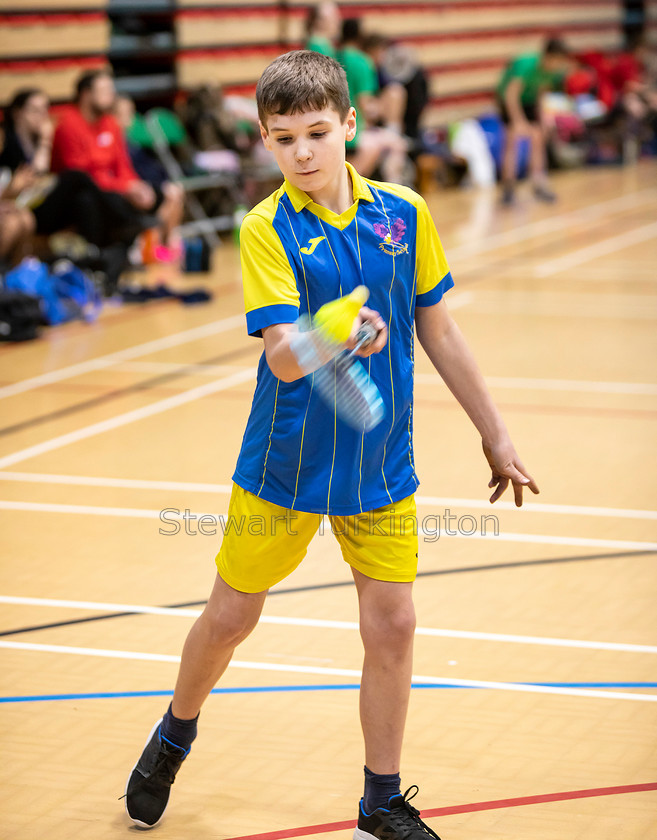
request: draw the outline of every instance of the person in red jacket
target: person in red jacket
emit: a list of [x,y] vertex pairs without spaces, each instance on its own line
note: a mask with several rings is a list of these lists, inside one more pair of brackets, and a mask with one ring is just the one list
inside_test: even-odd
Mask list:
[[[139,178],[133,167],[128,154],[122,130],[112,113],[116,96],[113,78],[107,70],[95,70],[84,74],[76,85],[76,103],[64,112],[55,131],[51,165],[54,172],[73,170],[86,172],[102,190],[109,194],[116,212],[125,219],[126,225],[132,223],[145,228],[143,214],[156,214],[162,219],[180,218],[182,214],[182,189],[166,183],[163,190],[157,189]],[[165,240],[171,229],[164,229]]]

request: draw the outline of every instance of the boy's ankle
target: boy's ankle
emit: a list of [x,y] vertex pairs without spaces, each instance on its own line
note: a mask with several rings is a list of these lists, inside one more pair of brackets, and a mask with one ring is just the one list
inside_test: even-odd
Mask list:
[[197,735],[197,724],[200,712],[193,719],[182,719],[175,716],[172,711],[172,705],[170,704],[168,709],[162,719],[161,730],[161,735],[173,744],[186,750],[189,750]]

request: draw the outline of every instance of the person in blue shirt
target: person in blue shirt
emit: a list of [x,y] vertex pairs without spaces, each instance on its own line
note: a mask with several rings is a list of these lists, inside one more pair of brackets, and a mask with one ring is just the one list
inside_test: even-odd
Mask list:
[[[173,780],[194,739],[201,706],[228,665],[236,647],[257,625],[268,591],[298,566],[326,514],[356,583],[365,653],[360,702],[365,749],[365,790],[358,811],[355,839],[422,840],[435,835],[401,791],[399,774],[403,733],[410,691],[415,618],[411,587],[417,571],[418,538],[414,494],[418,485],[412,445],[414,342],[415,331],[427,355],[479,430],[491,472],[492,502],[512,483],[518,507],[525,486],[537,494],[537,486],[521,462],[464,339],[449,314],[443,296],[454,284],[426,201],[407,187],[364,179],[345,160],[345,142],[355,135],[356,121],[343,70],[332,58],[308,50],[281,55],[264,72],[256,88],[262,138],[286,178],[282,187],[246,215],[241,230],[241,255],[248,334],[262,338],[264,344],[252,406],[237,463],[224,538],[216,560],[218,573],[208,604],[187,638],[172,704],[154,729],[129,778],[126,793],[126,810],[135,824],[148,828],[162,819]],[[313,373],[324,360],[308,365],[299,347],[314,340],[315,329],[300,331],[299,321],[361,285],[370,288],[369,306],[360,309],[345,347],[354,347],[358,328],[366,321],[378,332],[373,344],[356,352],[385,403],[385,417],[366,433],[349,427],[316,393]]]

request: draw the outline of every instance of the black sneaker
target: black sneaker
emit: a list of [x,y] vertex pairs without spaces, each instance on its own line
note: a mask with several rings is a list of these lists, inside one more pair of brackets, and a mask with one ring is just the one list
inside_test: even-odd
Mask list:
[[126,810],[129,817],[136,825],[145,828],[151,828],[158,824],[166,809],[170,794],[170,790],[179,767],[190,751],[175,745],[161,735],[160,726],[163,720],[159,719],[150,734],[142,755],[129,776],[124,796]]
[[515,187],[511,184],[503,184],[502,188],[501,197],[501,204],[504,206],[512,206],[515,202]]
[[412,786],[404,794],[391,797],[388,803],[388,808],[378,808],[369,816],[363,810],[363,799],[360,803],[358,823],[353,836],[353,840],[426,840],[430,838],[441,840],[436,833],[420,819],[420,811],[410,805],[410,801],[418,792],[418,786]]
[[557,199],[557,195],[551,189],[544,185],[535,185],[533,189],[533,194],[537,200],[547,203],[554,203]]

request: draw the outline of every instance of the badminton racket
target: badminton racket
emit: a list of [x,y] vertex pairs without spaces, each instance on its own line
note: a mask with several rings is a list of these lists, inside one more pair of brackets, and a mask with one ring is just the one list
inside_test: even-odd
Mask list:
[[360,286],[348,295],[325,304],[312,318],[308,315],[301,316],[298,323],[299,333],[292,346],[300,365],[306,372],[306,377],[328,407],[333,410],[345,423],[359,431],[370,431],[381,421],[385,413],[383,401],[378,390],[356,354],[375,340],[378,332],[370,322],[364,322],[358,330],[354,349],[343,349],[352,327],[354,319],[369,296],[369,290],[364,286]]

